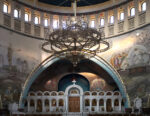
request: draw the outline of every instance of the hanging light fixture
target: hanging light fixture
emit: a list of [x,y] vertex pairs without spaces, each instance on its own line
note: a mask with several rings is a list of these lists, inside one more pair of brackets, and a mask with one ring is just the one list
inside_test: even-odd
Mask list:
[[64,56],[68,59],[76,66],[79,61],[84,58],[89,58],[94,56],[98,53],[103,52],[109,49],[109,44],[106,40],[105,42],[102,32],[95,30],[97,29],[91,28],[89,27],[87,22],[86,22],[84,17],[77,19],[76,13],[77,11],[77,1],[75,0],[74,1],[73,5],[74,17],[70,18],[72,19],[68,21],[67,22],[66,28],[55,29],[53,32],[49,33],[47,33],[47,35],[45,39],[45,41],[42,45],[42,50],[48,53],[50,53],[54,55],[59,57]]

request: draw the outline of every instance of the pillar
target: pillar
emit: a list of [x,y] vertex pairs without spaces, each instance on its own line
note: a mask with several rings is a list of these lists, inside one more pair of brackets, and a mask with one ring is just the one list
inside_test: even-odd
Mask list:
[[56,99],[56,108],[59,107],[59,99]]
[[99,112],[99,99],[97,99],[97,112]]
[[66,103],[64,98],[63,97],[64,104],[63,109],[63,113],[65,111]]
[[36,112],[37,108],[37,102],[38,101],[34,100],[35,108],[34,107],[34,112]]
[[106,103],[107,99],[104,99],[104,112],[106,112]]
[[65,109],[67,113],[68,111],[68,97],[69,96],[65,95],[65,102],[66,106]]
[[14,2],[11,2],[11,9],[10,13],[11,23],[11,28],[14,29]]
[[25,29],[24,22],[25,18],[24,20],[25,17],[24,14],[25,16],[25,10],[24,6],[21,6],[20,11],[21,9],[21,15],[20,13],[21,17],[20,15],[21,25],[21,32],[25,33],[24,32],[24,27]]
[[[45,35],[44,30],[44,21],[45,17],[44,19],[44,13],[42,12],[40,12],[40,36],[43,38],[45,38],[44,33]],[[42,27],[42,25],[43,25],[43,26]]]
[[45,106],[44,101],[46,101],[42,99],[42,112],[45,112]]
[[53,28],[53,15],[50,15],[50,29],[52,32]]
[[34,23],[34,19],[35,15],[33,10],[31,8],[30,12],[31,10],[31,21],[27,22],[31,24],[31,35],[34,35],[35,31],[34,33],[34,28],[35,24]]
[[112,110],[114,110],[114,99],[112,97],[111,101],[112,100],[111,104],[112,102]]
[[49,99],[49,113],[51,110],[51,99]]
[[92,99],[88,99],[90,100],[90,113],[92,110],[91,111],[92,108]]
[[121,106],[122,108],[121,103],[122,99],[119,99],[119,111],[121,111]]

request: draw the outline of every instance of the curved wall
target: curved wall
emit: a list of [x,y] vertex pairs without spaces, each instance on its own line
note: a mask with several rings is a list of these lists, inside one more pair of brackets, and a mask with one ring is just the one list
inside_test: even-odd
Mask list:
[[[113,3],[112,1],[111,1],[107,3],[107,2],[103,5],[101,4],[95,6],[85,7],[84,6],[81,10],[85,12],[77,14],[78,18],[81,18],[83,15],[86,19],[90,26],[92,20],[96,21],[95,22],[95,28],[101,31],[104,31],[106,39],[112,37],[129,32],[142,27],[149,24],[150,22],[149,18],[150,8],[150,1],[148,0],[141,0],[121,1],[119,2],[117,1]],[[45,38],[48,29],[53,30],[53,27],[54,19],[57,19],[59,28],[62,28],[62,20],[66,21],[68,19],[72,18],[72,14],[68,13],[58,12],[53,12],[51,9],[52,6],[49,6],[48,10],[43,9],[41,4],[39,3],[38,2],[38,7],[35,7],[36,4],[32,6],[23,2],[14,0],[9,0],[6,2],[5,0],[1,0],[0,3],[0,18],[1,16],[0,25],[2,26],[10,29],[16,32],[24,34],[29,36],[33,36],[38,38],[41,39]],[[8,4],[8,13],[3,13],[3,6],[4,2]],[[141,11],[141,1],[146,3],[146,11]],[[25,12],[29,12],[29,22],[25,22],[24,16]],[[19,13],[19,18],[14,18],[14,9],[18,9]],[[135,9],[135,16],[130,16],[130,11],[133,6]],[[39,17],[39,24],[34,24],[34,19],[35,15]],[[104,18],[105,22],[104,26],[100,26],[100,18]],[[124,14],[124,20],[120,20],[119,17],[121,12],[125,13]],[[48,26],[44,27],[44,19],[47,18],[48,20]],[[114,18],[114,23],[110,24],[110,18],[113,14]],[[61,9],[63,8],[59,7],[58,8],[53,6],[54,10]],[[94,11],[89,11],[97,6],[98,8]],[[72,8],[70,10],[70,8],[66,11],[70,11]],[[45,3],[43,7],[46,7]],[[89,9],[89,10],[84,11],[86,10],[84,9]],[[101,7],[101,5],[106,7]]]
[[[144,106],[147,106],[148,95],[150,90],[149,81],[150,83],[149,75],[150,77],[150,38],[150,27],[148,18],[150,18],[149,14],[150,10],[149,0],[145,0],[147,1],[147,12],[140,13],[137,9],[135,17],[126,17],[124,21],[119,23],[116,19],[114,25],[109,25],[107,22],[107,16],[108,12],[106,10],[106,22],[105,27],[101,28],[105,33],[107,41],[111,42],[111,47],[108,51],[104,53],[98,54],[100,56],[110,63],[116,68],[121,76],[126,87],[131,101],[135,98],[135,94],[136,95],[142,98],[144,102],[143,103]],[[27,76],[33,69],[37,65],[50,55],[45,53],[41,49],[41,45],[43,41],[44,35],[44,25],[34,25],[33,20],[33,16],[31,22],[27,23],[27,25],[29,24],[31,28],[31,34],[25,32],[24,26],[26,25],[23,18],[23,13],[21,13],[21,19],[14,19],[12,13],[8,14],[2,13],[3,0],[0,3],[0,62],[0,79],[1,83],[0,88],[0,94],[2,98],[3,104],[14,101],[18,102],[19,97],[24,83],[27,78]],[[20,31],[16,30],[15,25],[15,21],[20,21]],[[40,28],[40,35],[35,35],[34,30],[36,26]],[[119,33],[118,25],[123,23],[123,27],[124,31]],[[140,25],[140,16],[144,16],[142,15],[145,14],[144,23]],[[129,29],[129,22],[134,20],[134,24],[135,24],[133,28]],[[113,26],[114,31],[113,35],[109,35],[109,28],[112,28]],[[127,2],[123,6],[127,8]],[[15,4],[15,0],[10,3]],[[117,11],[117,7],[112,10]],[[96,16],[99,15],[100,12],[94,15]],[[52,23],[50,23],[50,28],[52,28]],[[138,4],[137,0],[133,1]],[[22,12],[24,8],[22,5],[21,10],[22,8]],[[128,10],[125,10],[126,15]],[[5,25],[9,23],[10,21],[10,25]],[[43,12],[40,12],[42,16]],[[88,13],[86,16],[89,17]],[[117,12],[114,13],[117,15]],[[52,18],[52,15],[49,16]],[[136,4],[136,8],[138,7]]]

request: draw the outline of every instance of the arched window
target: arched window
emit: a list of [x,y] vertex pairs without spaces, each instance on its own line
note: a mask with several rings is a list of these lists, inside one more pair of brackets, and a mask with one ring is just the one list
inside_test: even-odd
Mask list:
[[45,92],[44,95],[46,96],[50,96],[50,93],[49,92]]
[[39,20],[39,16],[35,16],[34,18],[34,22],[35,24],[39,24],[40,23]]
[[69,94],[73,95],[74,94],[80,94],[80,93],[79,89],[75,88],[71,88],[69,92]]
[[97,106],[97,101],[98,100],[94,99],[92,101],[92,106]]
[[34,104],[35,106],[34,100],[30,100],[30,106],[33,107],[34,107]]
[[63,94],[64,96],[64,92],[61,91],[61,93],[60,91],[58,95],[62,96]]
[[38,96],[42,96],[42,92],[38,92],[37,95]]
[[44,26],[47,27],[48,25],[48,18],[44,18]]
[[119,100],[117,99],[115,99],[114,104],[114,106],[119,106]]
[[19,18],[19,10],[18,9],[14,9],[14,16],[15,18]]
[[112,100],[111,99],[107,99],[106,104],[106,108],[107,112],[111,112],[112,110]]
[[114,15],[110,16],[110,24],[114,24],[114,16],[112,16]]
[[95,27],[95,20],[93,18],[91,21],[91,26],[90,24],[91,28],[93,28]]
[[104,106],[104,101],[105,100],[101,99],[99,101],[99,106]]
[[61,99],[59,101],[59,106],[64,106],[64,101],[65,100]]
[[47,98],[45,101],[45,106],[49,106],[49,100]]
[[59,27],[59,22],[58,17],[55,18],[54,16],[53,23],[53,28],[56,29]]
[[56,96],[58,94],[56,92],[52,92],[51,95],[52,96]]
[[119,92],[115,92],[114,95],[119,96],[121,94]]
[[89,99],[85,99],[85,106],[90,106],[90,100]]
[[38,99],[37,102],[37,110],[36,108],[37,112],[42,112],[42,100]]
[[97,95],[97,92],[92,92],[92,95],[95,96]]
[[90,92],[85,92],[84,95],[89,96],[90,94]]
[[104,95],[104,92],[100,92],[99,95],[102,96]]
[[146,11],[146,2],[143,2],[141,5],[141,11]]
[[65,28],[67,27],[67,23],[64,19],[62,22],[62,28],[66,29]]
[[120,21],[123,21],[124,19],[124,12],[121,12],[120,15]]
[[29,22],[29,13],[27,12],[25,12],[25,17],[24,18],[26,22]]
[[56,99],[52,99],[52,106],[56,106]]
[[111,96],[113,94],[111,92],[107,92],[107,94],[105,94]]
[[3,11],[4,13],[8,13],[8,3],[4,3],[3,6]]
[[135,16],[135,8],[133,6],[130,10],[130,16]]
[[29,96],[35,96],[35,93],[31,92],[30,94],[29,92]]
[[104,18],[101,18],[100,21],[100,26],[103,27],[105,22],[104,23]]

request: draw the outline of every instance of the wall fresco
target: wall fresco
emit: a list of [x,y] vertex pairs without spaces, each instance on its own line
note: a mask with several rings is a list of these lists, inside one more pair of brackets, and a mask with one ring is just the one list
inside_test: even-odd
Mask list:
[[[119,49],[112,53],[110,60],[108,60],[113,67],[117,70],[118,70],[120,74],[127,89],[131,102],[132,106],[133,104],[133,102],[132,102],[136,96],[138,96],[142,98],[143,102],[143,106],[148,106],[150,105],[148,101],[148,100],[150,96],[150,84],[149,86],[150,78],[149,80],[150,74],[150,43],[150,28],[149,26],[143,29],[137,30],[131,33],[129,33],[127,38],[134,38],[134,40],[135,40],[133,45],[125,49],[121,48],[119,48],[124,50],[120,51]],[[116,38],[112,38],[114,39],[118,39],[118,37]],[[115,47],[114,45],[112,48],[112,50],[114,46]]]
[[[149,86],[150,80],[150,25],[141,29],[133,31],[133,32],[122,35],[118,37],[110,38],[112,42],[111,48],[106,53],[98,54],[107,61],[118,71],[121,76],[126,88],[132,103],[133,99],[137,96],[141,97],[143,101],[143,106],[147,106],[150,100],[150,84]],[[7,106],[7,104],[14,101],[18,103],[18,100],[24,83],[27,78],[27,76],[41,61],[49,55],[42,56],[43,54],[40,48],[41,42],[42,41],[20,35],[15,34],[3,29],[0,29],[1,36],[0,39],[0,100],[0,105]],[[97,90],[97,88],[108,90],[114,90],[103,82],[105,81],[96,78],[91,81],[91,86],[93,90]],[[55,90],[56,87],[49,85],[45,85],[45,88],[49,88],[49,90]],[[57,79],[54,79],[54,81],[52,80],[53,85],[57,85]],[[33,44],[31,44],[34,43],[34,47]]]

